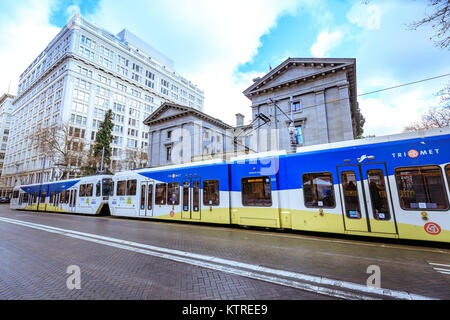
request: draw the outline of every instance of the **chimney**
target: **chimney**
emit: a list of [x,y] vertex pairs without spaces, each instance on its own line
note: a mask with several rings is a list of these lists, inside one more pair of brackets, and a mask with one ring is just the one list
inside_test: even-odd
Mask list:
[[244,115],[243,115],[239,113],[237,113],[236,116],[236,125],[237,127],[245,125],[244,124]]

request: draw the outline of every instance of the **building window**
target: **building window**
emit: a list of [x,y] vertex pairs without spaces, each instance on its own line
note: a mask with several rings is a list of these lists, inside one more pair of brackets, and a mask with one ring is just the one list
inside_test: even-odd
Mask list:
[[170,146],[166,148],[166,158],[167,162],[170,162],[171,160],[172,146]]
[[297,102],[293,102],[292,107],[294,112],[298,112],[302,111],[301,108],[301,102],[299,101],[295,101]]
[[303,138],[302,125],[299,125],[295,127],[296,129],[296,135],[297,143],[298,145],[302,145],[303,143]]

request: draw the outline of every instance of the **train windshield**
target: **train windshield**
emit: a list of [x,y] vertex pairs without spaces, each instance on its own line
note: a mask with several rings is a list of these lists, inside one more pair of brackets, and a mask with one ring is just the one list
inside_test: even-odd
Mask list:
[[112,196],[113,194],[114,187],[114,183],[112,179],[110,178],[106,178],[102,179],[102,195],[105,196]]

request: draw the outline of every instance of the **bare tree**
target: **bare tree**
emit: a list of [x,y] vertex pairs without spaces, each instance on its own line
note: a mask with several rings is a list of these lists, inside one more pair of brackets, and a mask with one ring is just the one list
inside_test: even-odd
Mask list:
[[125,151],[125,155],[124,164],[126,164],[128,170],[134,169],[143,168],[146,166],[147,162],[147,152],[137,148],[127,148]]
[[441,128],[445,127],[450,126],[450,105],[439,107],[440,108],[431,109],[424,113],[419,121],[412,123],[405,128],[405,131],[416,131],[429,129],[436,128]]
[[59,165],[62,171],[61,177],[69,177],[69,176],[79,172],[79,169],[87,155],[85,139],[85,129],[76,128],[69,125],[69,124],[64,123],[60,125],[54,125],[46,127],[39,127],[30,134],[28,138],[33,147],[39,154],[44,155],[51,159],[53,163]]
[[444,48],[448,48],[450,41],[450,36],[449,38],[448,33],[450,26],[450,0],[429,0],[429,4],[432,8],[432,13],[426,15],[423,19],[414,22],[409,25],[410,29],[414,30],[425,25],[431,24],[436,33],[429,39],[434,40],[437,47]]

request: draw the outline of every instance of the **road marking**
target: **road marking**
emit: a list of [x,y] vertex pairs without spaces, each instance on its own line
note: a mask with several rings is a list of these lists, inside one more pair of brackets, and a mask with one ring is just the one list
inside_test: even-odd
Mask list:
[[[414,294],[403,291],[399,291],[381,288],[375,288],[349,282],[314,276],[288,271],[269,268],[221,258],[171,249],[163,248],[135,242],[60,228],[18,220],[0,217],[0,221],[10,223],[70,237],[153,256],[174,261],[185,263],[214,270],[295,288],[316,293],[344,299],[377,299],[363,294],[371,294],[389,298],[413,300],[427,300],[432,298]],[[342,291],[342,289],[356,291],[360,293]],[[324,287],[324,285],[340,288],[338,289]],[[291,278],[296,280],[285,279],[281,277]],[[301,281],[306,281],[311,283],[305,283]]]
[[[438,267],[433,267],[434,270],[440,273],[445,274],[450,274],[450,265],[438,263],[428,262],[431,265],[436,266],[440,266]],[[438,268],[440,267],[447,267],[445,268]]]

